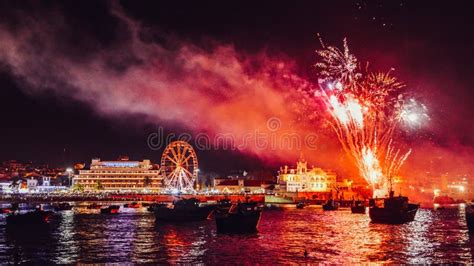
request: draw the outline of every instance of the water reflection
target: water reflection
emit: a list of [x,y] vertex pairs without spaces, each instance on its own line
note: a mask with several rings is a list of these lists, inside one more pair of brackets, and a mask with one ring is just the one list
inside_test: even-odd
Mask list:
[[209,225],[210,221],[206,221],[202,222],[195,222],[187,224],[163,224],[156,222],[155,230],[157,234],[156,238],[156,242],[161,243],[162,248],[160,251],[164,260],[166,258],[166,262],[174,264],[177,263],[204,262],[203,258],[207,250],[206,239],[211,239],[213,236]]
[[155,237],[154,224],[154,217],[150,215],[140,215],[137,220],[135,230],[136,228],[135,237],[132,244],[133,248],[132,257],[132,261],[139,263],[149,263],[156,262],[158,259],[156,255],[157,246],[155,241],[150,241]]
[[260,264],[316,263],[320,262],[347,263],[381,262],[386,263],[472,263],[474,240],[468,236],[463,208],[434,210],[428,209],[420,209],[414,222],[403,225],[388,225],[372,224],[367,215],[353,214],[348,210],[325,212],[318,208],[308,208],[301,210],[293,209],[282,211],[265,211],[262,216],[258,234],[236,235],[217,234],[213,220],[181,225],[157,223],[151,213],[126,213],[115,215],[102,215],[95,213],[78,213],[68,211],[56,214],[49,225],[41,229],[11,230],[5,225],[5,219],[0,216],[0,261],[7,263],[24,263],[43,264],[47,262],[70,264],[78,262],[89,263],[121,262],[174,264],[179,263],[235,263]]
[[[59,224],[56,232],[57,236],[58,242],[56,249],[57,256],[54,262],[60,264],[70,264],[77,261],[79,253],[79,248],[75,240],[74,219],[75,213],[71,210],[61,212],[58,216]],[[54,219],[53,223],[57,221]]]
[[55,253],[54,250],[56,242],[52,235],[52,231],[48,225],[36,226],[25,228],[14,227],[5,225],[4,229],[5,247],[9,256],[5,261],[6,262],[16,264],[26,264],[24,263],[41,264],[46,263],[54,260]]

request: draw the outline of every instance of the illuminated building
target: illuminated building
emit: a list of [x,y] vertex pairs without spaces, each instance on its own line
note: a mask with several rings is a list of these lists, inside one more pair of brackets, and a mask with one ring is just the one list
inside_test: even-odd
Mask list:
[[213,185],[214,189],[220,192],[227,194],[253,193],[254,194],[264,193],[269,190],[270,186],[271,187],[275,185],[270,182],[259,180],[233,179],[228,178],[215,178]]
[[89,170],[79,170],[79,174],[73,178],[73,186],[76,188],[80,187],[82,189],[86,191],[98,190],[117,191],[160,190],[162,186],[162,177],[160,173],[160,170],[153,166],[150,160],[136,161],[130,161],[127,156],[115,161],[102,161],[99,159],[93,159]]
[[280,191],[291,192],[329,192],[336,187],[336,174],[332,172],[323,170],[322,168],[312,167],[312,169],[308,169],[306,160],[304,159],[302,155],[300,159],[297,163],[296,169],[289,169],[287,166],[280,168],[278,179],[278,183],[280,187]]
[[45,176],[41,177],[42,181],[39,185],[39,180],[31,176],[30,178],[26,180],[26,188],[20,188],[18,192],[21,193],[38,193],[53,192],[64,191],[67,189],[66,186],[61,186],[51,185],[51,177]]
[[4,182],[6,181],[0,181],[0,194],[5,194],[12,193],[13,191],[11,184],[11,182],[10,181]]

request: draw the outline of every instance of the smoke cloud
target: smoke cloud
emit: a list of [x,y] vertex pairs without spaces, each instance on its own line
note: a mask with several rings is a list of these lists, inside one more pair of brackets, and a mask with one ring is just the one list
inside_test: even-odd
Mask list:
[[[94,108],[100,114],[119,120],[122,116],[142,115],[146,122],[181,126],[195,133],[205,133],[212,137],[218,134],[230,134],[244,152],[252,153],[265,160],[293,160],[304,150],[308,159],[318,158],[318,162],[325,161],[313,150],[325,140],[324,136],[315,136],[314,127],[302,121],[302,116],[307,114],[303,108],[307,107],[305,91],[309,90],[312,84],[294,73],[294,64],[288,59],[271,58],[263,53],[251,55],[236,51],[232,46],[213,43],[204,49],[190,43],[160,36],[159,41],[153,40],[154,32],[124,14],[119,6],[115,5],[110,10],[112,16],[117,22],[117,37],[107,45],[96,44],[85,34],[78,44],[65,37],[64,33],[76,30],[69,26],[66,19],[53,11],[40,17],[21,14],[22,22],[17,25],[0,25],[0,60],[30,93],[49,93],[83,102]],[[272,137],[266,142],[278,142],[263,145],[254,138],[258,135]],[[308,151],[308,139],[304,138],[311,135],[311,146]],[[277,128],[272,128],[271,121],[277,121]],[[294,140],[295,135],[300,143],[287,143]]]
[[[171,128],[178,126],[188,129],[194,134],[205,133],[212,137],[219,134],[231,134],[237,142],[246,139],[246,145],[239,151],[254,154],[267,161],[294,161],[303,150],[307,160],[312,164],[342,171],[352,178],[357,177],[357,171],[342,152],[333,132],[327,128],[321,117],[325,112],[306,91],[312,91],[312,82],[299,75],[294,62],[283,56],[269,56],[264,53],[250,54],[237,50],[232,46],[211,42],[203,48],[190,42],[177,39],[147,27],[126,15],[118,5],[111,4],[110,13],[114,23],[114,34],[104,41],[100,41],[86,33],[54,10],[36,14],[16,12],[16,23],[0,22],[0,65],[12,74],[24,89],[31,94],[52,93],[60,99],[65,98],[85,103],[102,115],[115,119],[137,115],[144,118],[145,123],[165,125]],[[472,171],[472,149],[457,145],[441,146],[422,141],[409,144],[414,150],[401,172],[410,180],[420,180],[420,185],[428,187],[434,175],[438,177],[445,173],[456,176]],[[278,145],[261,146],[253,137],[256,131],[260,134],[270,136]],[[301,145],[281,145],[282,140],[290,134],[298,135]],[[310,149],[305,141],[305,136],[313,136]],[[276,129],[268,121],[277,121]]]

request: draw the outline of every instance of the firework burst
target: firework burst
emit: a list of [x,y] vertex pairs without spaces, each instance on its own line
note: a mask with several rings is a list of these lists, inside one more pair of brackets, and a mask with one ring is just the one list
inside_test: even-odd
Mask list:
[[356,57],[350,54],[346,39],[344,39],[343,44],[343,51],[333,46],[325,46],[321,40],[321,43],[325,49],[315,51],[323,59],[314,66],[320,70],[320,76],[325,79],[332,79],[336,78],[341,84],[350,84],[356,80],[360,77],[360,73],[357,73],[358,67],[358,62]]
[[335,47],[323,45],[323,49],[316,51],[321,60],[314,65],[318,70],[320,92],[331,116],[330,123],[336,134],[344,150],[354,161],[361,175],[372,187],[374,191],[374,196],[384,196],[388,194],[390,179],[396,175],[410,154],[411,150],[403,152],[394,146],[393,137],[398,125],[403,121],[412,123],[418,121],[420,114],[420,105],[410,100],[405,102],[403,93],[404,85],[391,75],[391,71],[374,73],[361,69],[355,56],[350,53],[346,40],[344,38],[343,51]]
[[400,118],[404,125],[408,126],[410,128],[418,128],[426,124],[426,122],[430,119],[428,113],[427,107],[425,105],[418,102],[415,99],[411,98],[405,102],[399,112]]

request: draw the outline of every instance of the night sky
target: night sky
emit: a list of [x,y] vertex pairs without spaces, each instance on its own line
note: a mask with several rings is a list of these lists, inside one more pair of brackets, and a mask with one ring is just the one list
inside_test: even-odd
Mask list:
[[[126,112],[124,108],[116,111],[96,103],[97,98],[87,89],[77,90],[65,84],[68,79],[56,78],[61,75],[61,68],[47,68],[55,61],[49,57],[61,58],[76,68],[95,60],[106,51],[120,56],[106,57],[111,69],[120,75],[133,66],[142,64],[145,59],[129,55],[119,44],[127,44],[131,38],[124,25],[127,19],[140,24],[140,39],[170,50],[181,45],[192,46],[211,53],[216,47],[232,45],[237,54],[254,55],[264,53],[268,56],[295,62],[294,72],[310,82],[316,81],[313,65],[316,60],[315,50],[321,48],[316,33],[321,35],[325,42],[340,46],[346,36],[353,53],[363,62],[370,61],[370,66],[386,71],[394,67],[394,74],[405,82],[412,95],[427,106],[430,116],[429,123],[415,132],[407,131],[402,134],[403,141],[414,149],[413,158],[407,162],[411,168],[418,163],[423,169],[428,152],[436,159],[468,167],[472,162],[471,150],[474,145],[474,124],[470,122],[474,114],[473,79],[474,68],[473,1],[299,1],[295,3],[268,1],[163,1],[124,1],[116,2],[96,1],[0,1],[0,29],[11,34],[14,45],[25,44],[15,38],[33,27],[34,34],[28,40],[25,56],[47,50],[47,55],[35,57],[35,67],[19,74],[4,56],[9,49],[0,50],[0,109],[2,113],[0,147],[0,160],[39,161],[63,167],[75,162],[89,162],[92,157],[112,159],[125,154],[134,159],[147,158],[159,162],[161,150],[153,151],[147,147],[147,136],[162,125],[166,133],[173,132],[199,131],[200,126],[183,121],[173,122],[174,115],[193,117],[192,108],[173,109],[177,114],[164,107],[156,118],[143,111]],[[206,171],[227,171],[233,169],[255,169],[262,166],[273,167],[285,159],[260,160],[261,156],[232,152],[198,152],[200,168]],[[173,60],[173,56],[160,54],[159,61]],[[176,105],[193,105],[193,101],[183,102],[176,98]],[[5,35],[0,34],[0,47],[6,47]],[[323,160],[314,162],[329,167],[338,168]],[[164,72],[174,67],[173,63],[163,64]],[[285,160],[291,163],[297,159],[293,154]],[[438,171],[453,171],[452,167],[446,166]],[[113,10],[119,10],[123,18],[118,18]],[[24,76],[37,76],[33,82]],[[142,105],[141,101],[133,101],[136,106]],[[94,76],[87,81],[95,82]]]

